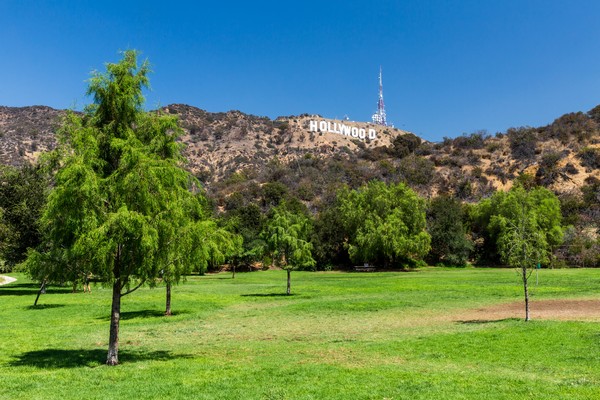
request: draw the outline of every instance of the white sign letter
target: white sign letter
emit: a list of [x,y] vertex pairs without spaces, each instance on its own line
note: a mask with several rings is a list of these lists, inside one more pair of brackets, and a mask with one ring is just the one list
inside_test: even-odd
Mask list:
[[374,140],[372,139],[376,139],[377,135],[375,130],[373,129],[369,129],[369,139]]
[[317,121],[311,120],[309,122],[309,131],[314,132],[318,130],[318,125]]

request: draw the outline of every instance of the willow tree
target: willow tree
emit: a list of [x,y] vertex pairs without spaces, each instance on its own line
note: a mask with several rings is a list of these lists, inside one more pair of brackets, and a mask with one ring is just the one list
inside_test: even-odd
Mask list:
[[430,250],[431,237],[426,231],[425,201],[407,186],[402,183],[388,185],[379,181],[371,181],[369,184],[355,190],[343,189],[338,193],[339,211],[342,217],[342,223],[348,235],[346,243],[349,255],[353,262],[380,262],[387,266],[406,263],[413,264],[422,259]]
[[112,285],[112,298],[107,365],[118,365],[119,324],[122,297],[145,284],[154,285],[159,281],[166,267],[172,268],[173,279],[178,279],[183,268],[193,262],[193,254],[180,256],[185,247],[168,245],[176,239],[186,243],[184,227],[195,217],[188,210],[195,181],[181,166],[180,145],[175,141],[181,132],[175,117],[156,112],[148,113],[143,111],[144,98],[142,92],[148,85],[148,62],[138,63],[136,51],[126,51],[119,62],[106,64],[106,72],[94,72],[87,93],[92,96],[93,102],[81,116],[71,113],[61,129],[58,149],[60,165],[41,223],[45,236],[44,245],[39,252],[31,253],[28,263],[38,276],[64,276],[63,270],[68,267],[75,270],[67,276],[70,280],[78,273],[91,273]]
[[312,245],[308,240],[310,236],[311,227],[309,219],[305,215],[294,213],[285,209],[285,203],[273,209],[271,217],[266,226],[263,232],[263,236],[272,254],[275,265],[287,271],[287,287],[286,294],[291,295],[291,271],[298,269],[309,269],[315,266],[315,261],[312,256]]
[[242,250],[242,237],[218,226],[214,220],[198,218],[192,220],[184,218],[184,222],[174,229],[173,220],[167,221],[165,229],[171,234],[167,236],[169,243],[165,243],[165,247],[172,250],[164,252],[163,268],[161,275],[166,287],[165,315],[172,315],[171,300],[172,285],[180,280],[183,273],[191,273],[192,269],[202,273],[211,265],[220,265]]

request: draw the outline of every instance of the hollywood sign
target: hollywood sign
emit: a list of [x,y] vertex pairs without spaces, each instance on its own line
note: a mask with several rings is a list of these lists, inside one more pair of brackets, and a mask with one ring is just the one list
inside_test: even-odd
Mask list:
[[368,139],[373,140],[377,138],[377,133],[375,129],[369,128],[367,129],[349,126],[342,123],[332,122],[323,120],[319,121],[313,120],[309,120],[309,132],[316,132],[320,131],[325,132],[332,133],[359,139],[364,140],[368,137]]

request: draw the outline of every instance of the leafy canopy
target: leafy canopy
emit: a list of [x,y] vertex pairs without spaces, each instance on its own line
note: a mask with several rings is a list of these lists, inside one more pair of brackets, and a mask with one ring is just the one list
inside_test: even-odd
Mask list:
[[312,256],[312,244],[308,241],[312,228],[309,219],[304,215],[300,213],[294,213],[286,209],[285,202],[279,206],[272,209],[272,214],[263,232],[263,237],[272,253],[275,264],[285,270],[306,269],[311,269],[315,266],[315,261]]
[[425,203],[414,191],[402,183],[388,185],[379,181],[372,181],[367,185],[355,190],[342,189],[338,195],[340,204],[338,209],[342,215],[345,229],[349,234],[347,241],[348,251],[353,262],[380,262],[386,264],[406,263],[412,264],[421,259],[429,252],[431,239],[430,235],[426,232]]
[[524,188],[517,186],[507,192],[497,192],[491,199],[492,216],[490,220],[489,229],[496,241],[497,248],[503,262],[511,266],[533,268],[537,263],[548,264],[553,247],[561,244],[563,239],[563,229],[561,225],[562,215],[560,209],[560,202],[554,194],[545,188],[537,188],[528,192]]
[[465,218],[465,214],[463,206],[457,199],[446,195],[440,195],[429,202],[427,213],[427,219],[428,231],[431,236],[431,250],[430,254],[432,261],[452,266],[463,266],[467,263],[469,255],[473,246],[468,238],[464,222]]
[[132,282],[155,284],[167,269],[175,280],[193,264],[203,259],[204,253],[197,248],[203,227],[196,224],[204,219],[197,182],[181,166],[180,145],[176,140],[181,133],[176,118],[159,112],[147,113],[142,108],[144,100],[142,90],[148,86],[148,62],[138,65],[136,51],[126,51],[121,62],[107,64],[105,73],[94,72],[88,91],[94,101],[83,115],[69,113],[59,133],[59,145],[56,152],[59,165],[55,178],[55,185],[41,219],[45,241],[40,251],[32,253],[28,261],[29,271],[34,278],[57,281],[74,281],[84,274],[92,273],[105,281],[118,283],[121,288],[127,289]]

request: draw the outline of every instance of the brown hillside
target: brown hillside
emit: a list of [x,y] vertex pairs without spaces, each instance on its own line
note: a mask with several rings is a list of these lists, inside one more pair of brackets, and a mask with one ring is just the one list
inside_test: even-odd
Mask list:
[[[256,186],[266,182],[279,181],[310,203],[343,183],[355,186],[372,179],[391,181],[406,181],[423,195],[430,196],[440,192],[449,192],[469,202],[486,196],[496,189],[508,189],[520,174],[529,174],[534,183],[549,187],[558,192],[575,191],[587,182],[600,178],[600,134],[597,108],[587,113],[573,113],[564,115],[547,127],[510,129],[505,133],[490,137],[483,133],[465,135],[438,143],[424,142],[405,131],[363,123],[324,119],[318,116],[304,115],[278,118],[274,120],[233,111],[222,113],[210,113],[188,105],[174,104],[163,108],[165,112],[178,115],[185,134],[181,139],[186,145],[184,153],[188,160],[188,168],[203,181],[212,192],[223,199],[235,192],[256,191]],[[20,108],[0,107],[0,163],[16,165],[35,160],[39,154],[55,145],[54,134],[65,112],[42,106]],[[351,128],[374,129],[377,139],[361,139],[348,134]],[[416,139],[418,144],[408,149],[395,139],[400,136]],[[318,130],[310,132],[310,120],[317,121]],[[336,133],[321,130],[326,125]],[[342,123],[348,132],[343,135]]]

